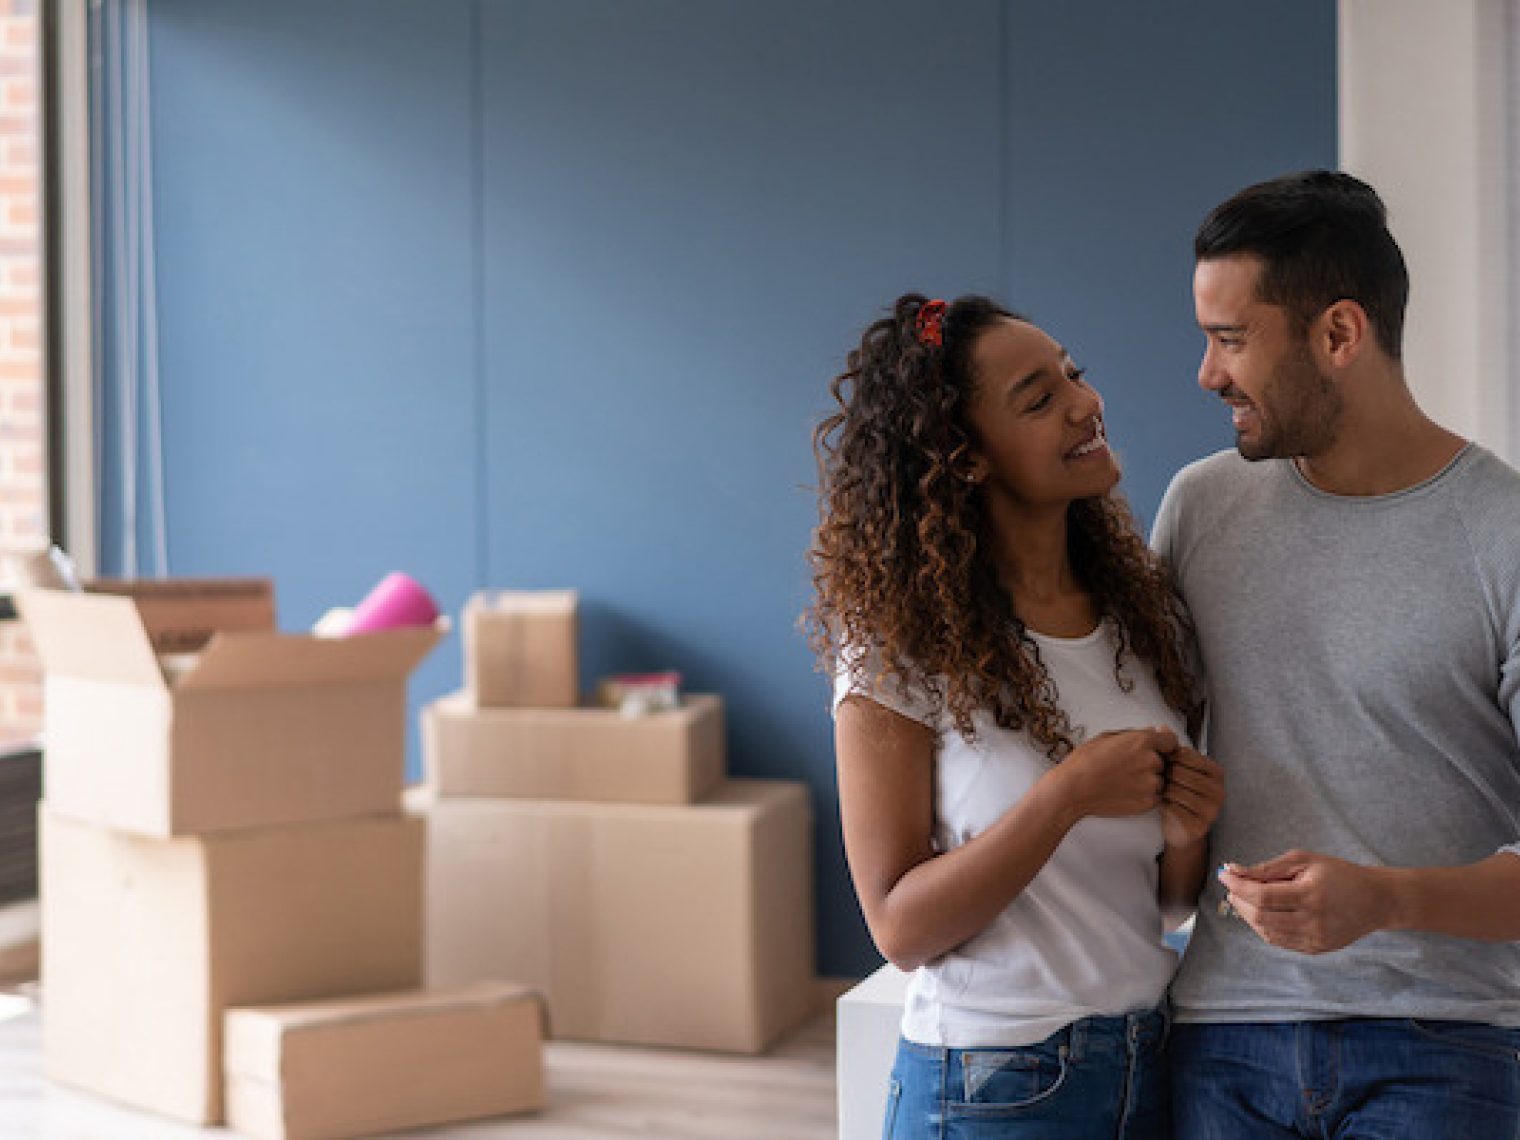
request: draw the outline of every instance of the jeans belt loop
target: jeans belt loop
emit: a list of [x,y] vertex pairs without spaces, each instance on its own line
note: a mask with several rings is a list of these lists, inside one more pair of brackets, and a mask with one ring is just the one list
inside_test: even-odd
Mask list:
[[1085,1020],[1079,1020],[1070,1024],[1067,1031],[1067,1055],[1069,1060],[1074,1063],[1080,1061],[1085,1052],[1087,1033],[1088,1027]]

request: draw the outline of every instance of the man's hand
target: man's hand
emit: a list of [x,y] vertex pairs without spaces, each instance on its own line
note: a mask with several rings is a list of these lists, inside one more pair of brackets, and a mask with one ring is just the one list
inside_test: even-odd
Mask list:
[[1339,950],[1376,931],[1394,926],[1395,899],[1381,868],[1367,867],[1312,852],[1296,850],[1250,868],[1225,864],[1218,876],[1228,892],[1228,903],[1268,944],[1311,955]]

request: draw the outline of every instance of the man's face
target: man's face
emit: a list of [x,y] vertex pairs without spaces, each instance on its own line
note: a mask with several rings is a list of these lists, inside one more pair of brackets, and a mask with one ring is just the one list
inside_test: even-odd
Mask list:
[[1194,292],[1197,320],[1208,341],[1198,375],[1200,386],[1219,395],[1230,406],[1238,451],[1246,460],[1317,456],[1333,442],[1341,411],[1341,397],[1333,381],[1316,366],[1305,337],[1295,331],[1285,308],[1259,300],[1257,287],[1263,264],[1254,255],[1233,255],[1200,261],[1195,269]]

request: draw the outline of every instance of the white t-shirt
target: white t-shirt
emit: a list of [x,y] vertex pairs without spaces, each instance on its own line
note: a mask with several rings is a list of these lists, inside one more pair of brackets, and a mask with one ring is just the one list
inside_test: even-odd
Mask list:
[[[1131,818],[1084,818],[1069,833],[1035,878],[984,931],[916,971],[907,993],[901,1032],[912,1043],[949,1047],[1032,1045],[1082,1016],[1116,1015],[1154,1007],[1162,998],[1176,966],[1176,954],[1164,945],[1164,924],[1157,897],[1162,834],[1159,810]],[[975,713],[976,741],[961,736],[941,704],[919,688],[905,689],[894,676],[874,685],[875,661],[867,663],[863,685],[853,688],[845,668],[836,677],[834,708],[849,694],[868,697],[937,733],[935,847],[946,852],[979,835],[1028,792],[1052,764],[1025,733],[1001,729],[984,713]],[[1183,720],[1166,704],[1150,668],[1127,653],[1122,675],[1133,684],[1126,693],[1115,677],[1116,630],[1107,619],[1085,638],[1065,639],[1031,633],[1080,742],[1106,731],[1166,725],[1185,737]]]

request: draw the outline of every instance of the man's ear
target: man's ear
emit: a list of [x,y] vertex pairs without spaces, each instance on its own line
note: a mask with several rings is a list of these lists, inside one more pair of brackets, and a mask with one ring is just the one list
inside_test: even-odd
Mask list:
[[1313,339],[1333,367],[1342,369],[1348,367],[1371,346],[1373,333],[1366,311],[1358,302],[1343,298],[1329,306],[1316,321]]

